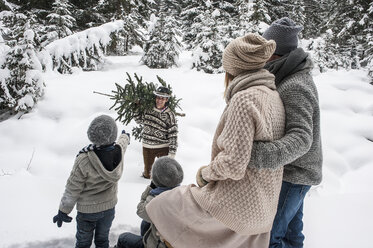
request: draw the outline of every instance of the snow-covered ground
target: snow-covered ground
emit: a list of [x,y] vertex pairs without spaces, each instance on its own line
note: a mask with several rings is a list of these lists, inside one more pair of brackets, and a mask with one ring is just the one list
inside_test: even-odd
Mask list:
[[[217,122],[224,107],[223,92],[223,74],[212,75],[190,70],[191,60],[190,53],[184,52],[181,56],[180,67],[166,70],[160,69],[150,69],[139,64],[140,56],[110,57],[111,62],[102,71],[88,72],[78,72],[72,75],[62,75],[51,72],[44,74],[47,86],[45,96],[32,113],[0,122],[0,247],[26,248],[47,247],[73,247],[76,225],[74,221],[59,228],[52,222],[52,217],[57,213],[60,200],[76,154],[81,148],[89,143],[86,130],[91,120],[96,116],[104,113],[116,117],[116,112],[109,109],[114,102],[107,97],[92,92],[97,91],[110,94],[115,88],[114,82],[125,84],[126,72],[143,76],[146,81],[157,82],[156,75],[160,76],[170,84],[178,98],[182,98],[181,105],[187,117],[179,117],[179,147],[176,158],[182,165],[185,173],[184,184],[194,183],[196,170],[210,161],[210,147]],[[306,198],[305,207],[305,248],[326,248],[341,247],[373,248],[370,238],[373,227],[373,86],[369,85],[365,70],[355,71],[334,71],[322,74],[315,73],[315,79],[319,92],[322,111],[322,133],[324,158],[323,181],[320,186],[313,187]],[[115,244],[116,239],[121,232],[128,231],[138,232],[140,221],[136,214],[136,206],[145,187],[150,182],[140,177],[142,170],[142,152],[140,143],[133,138],[125,156],[125,170],[119,185],[119,202],[116,208],[116,215],[111,232],[111,245]],[[118,122],[119,128],[130,131],[133,124],[125,126]],[[71,215],[75,220],[76,210]]]

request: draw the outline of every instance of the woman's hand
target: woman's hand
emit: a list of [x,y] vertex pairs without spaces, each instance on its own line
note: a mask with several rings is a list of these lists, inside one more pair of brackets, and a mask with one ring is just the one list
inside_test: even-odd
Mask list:
[[202,166],[202,168],[201,166],[197,172],[196,179],[196,181],[198,186],[202,188],[203,187],[209,183],[207,181],[203,179],[202,174],[202,169],[206,168],[208,166]]

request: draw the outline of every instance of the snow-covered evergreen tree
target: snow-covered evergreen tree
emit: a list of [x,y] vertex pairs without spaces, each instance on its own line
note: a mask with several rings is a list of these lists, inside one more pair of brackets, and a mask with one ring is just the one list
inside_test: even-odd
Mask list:
[[196,40],[196,44],[194,47],[192,56],[194,61],[192,66],[198,70],[202,70],[207,73],[218,73],[223,72],[222,63],[222,55],[224,50],[223,39],[218,23],[217,18],[219,15],[219,11],[216,9],[212,11],[212,7],[204,13],[201,32],[197,34]]
[[251,32],[259,32],[259,28],[261,23],[263,22],[269,24],[272,22],[271,17],[269,13],[269,9],[268,6],[267,1],[263,0],[257,0],[253,2],[252,13],[249,19],[250,23],[250,24],[252,28]]
[[[367,28],[365,30],[365,37],[366,43],[364,44],[365,52],[365,57],[364,59],[366,62],[368,70],[368,73],[371,78],[373,84],[373,22],[371,21],[373,18],[373,1],[371,1],[366,16],[364,16],[365,20],[368,20]],[[367,15],[368,19],[365,19]]]
[[326,41],[327,43],[326,48],[329,54],[332,54],[337,57],[339,62],[338,67],[350,69],[356,69],[360,67],[361,63],[367,55],[365,52],[366,37],[365,33],[371,23],[372,13],[369,19],[369,3],[364,0],[349,0],[351,1],[331,2],[329,8],[334,10],[328,19],[330,28],[332,31],[332,37]]
[[327,24],[328,20],[327,15],[328,15],[327,11],[327,7],[328,3],[327,0],[304,0],[304,14],[305,20],[303,24],[304,28],[302,32],[304,38],[306,39],[311,38],[315,38],[320,37],[321,34],[324,34],[327,29]]
[[76,25],[76,21],[71,12],[72,6],[69,2],[69,0],[55,0],[52,6],[52,11],[47,17],[47,26],[45,30],[45,34],[41,38],[43,43],[42,46],[46,45],[57,39],[60,39],[72,34],[72,31]]
[[174,65],[177,65],[178,57],[180,53],[181,49],[181,44],[179,40],[180,33],[177,28],[177,23],[174,17],[166,12],[167,8],[164,2],[160,3],[159,17],[154,19],[154,26],[150,30],[149,35],[149,39],[145,43],[144,50],[144,54],[142,58],[141,57],[141,62],[151,68],[168,68]]
[[236,4],[237,4],[238,14],[237,24],[238,26],[237,36],[242,36],[246,34],[251,32],[255,32],[255,31],[257,27],[250,22],[250,18],[253,13],[252,11],[253,9],[253,4],[248,1],[250,0],[238,0]]
[[186,45],[186,49],[190,49],[194,46],[197,34],[201,32],[202,28],[202,22],[204,14],[207,9],[206,5],[211,3],[209,1],[197,0],[187,0],[188,4],[186,6],[182,11],[180,15],[182,27],[183,40]]
[[7,76],[7,77],[1,79],[0,96],[0,111],[9,111],[14,113],[21,112],[26,112],[33,108],[37,101],[42,97],[44,90],[44,81],[41,75],[41,66],[36,54],[34,44],[35,32],[30,29],[26,29],[18,43],[18,44],[11,48],[5,59],[5,62],[2,67],[3,71]]

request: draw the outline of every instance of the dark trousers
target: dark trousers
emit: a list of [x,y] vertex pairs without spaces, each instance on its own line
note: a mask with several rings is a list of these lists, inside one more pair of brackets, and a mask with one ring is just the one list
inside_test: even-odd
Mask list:
[[142,236],[127,232],[125,233],[123,233],[119,236],[117,244],[117,248],[144,248],[144,245],[142,240],[143,238]]
[[169,147],[159,148],[152,149],[143,147],[143,151],[144,167],[144,177],[149,178],[150,178],[152,166],[156,157],[158,157],[167,156],[169,152]]
[[302,232],[303,230],[303,206],[304,198],[306,194],[309,190],[311,186],[305,185],[294,184],[287,182],[283,182],[280,194],[278,207],[276,215],[274,221],[271,233],[270,244],[270,248],[302,248],[303,246],[304,236]]
[[75,248],[90,248],[92,243],[93,238],[94,236],[94,241],[96,248],[109,248],[109,238],[108,240],[109,233],[115,214],[115,208],[113,208],[108,210],[96,213],[84,213],[78,212],[76,219],[77,223],[76,244]]

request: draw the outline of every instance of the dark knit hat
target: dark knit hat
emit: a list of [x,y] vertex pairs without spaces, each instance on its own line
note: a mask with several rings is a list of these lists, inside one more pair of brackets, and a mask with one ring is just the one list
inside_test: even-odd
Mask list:
[[94,144],[98,146],[107,145],[111,144],[115,142],[117,137],[117,126],[115,120],[111,117],[107,115],[101,115],[97,117],[91,122],[91,123],[87,131],[87,134],[90,141]]
[[172,95],[170,95],[170,91],[167,87],[161,86],[157,88],[155,92],[154,90],[153,93],[157,96],[168,98]]
[[300,25],[296,25],[294,21],[287,17],[284,17],[273,22],[268,29],[264,32],[263,37],[268,40],[274,40],[276,43],[276,47],[275,54],[280,55],[284,55],[296,49],[298,45],[298,34],[304,27]]
[[223,66],[226,72],[234,76],[236,76],[246,71],[261,69],[272,55],[275,49],[276,45],[274,41],[268,41],[259,35],[251,33],[245,36],[237,38],[230,42],[224,51],[223,56]]
[[158,158],[154,163],[152,167],[152,174],[151,172],[153,184],[154,183],[157,187],[170,187],[170,188],[174,187],[178,185],[182,182],[184,173],[183,174],[183,170],[181,166],[176,160],[166,156],[162,157]]

